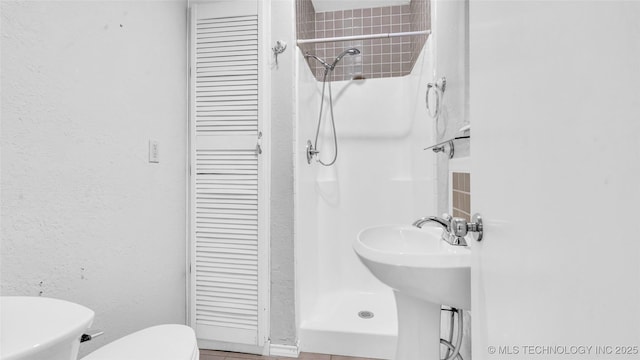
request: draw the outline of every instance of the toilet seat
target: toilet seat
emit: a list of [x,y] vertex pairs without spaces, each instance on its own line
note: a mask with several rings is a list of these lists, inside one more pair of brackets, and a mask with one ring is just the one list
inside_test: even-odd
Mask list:
[[183,325],[171,324],[150,327],[128,335],[104,346],[81,359],[84,360],[199,360],[199,352],[194,331],[189,327]]

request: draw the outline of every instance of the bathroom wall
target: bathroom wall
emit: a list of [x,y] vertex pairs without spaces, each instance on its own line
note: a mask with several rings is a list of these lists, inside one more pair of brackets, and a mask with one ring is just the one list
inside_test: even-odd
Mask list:
[[451,214],[453,217],[457,217],[465,219],[469,222],[471,221],[470,206],[470,173],[466,172],[452,172],[450,180],[452,183],[451,206],[452,210]]
[[[297,39],[310,39],[315,37],[315,11],[314,6],[311,0],[292,0],[295,2],[296,14],[296,33]],[[315,53],[315,44],[303,44],[298,46],[301,49],[303,54],[308,53]],[[312,69],[315,69],[315,65],[310,62],[307,65]],[[312,72],[315,73],[315,70]]]
[[[433,77],[430,81],[434,82],[442,77],[446,77],[446,90],[443,97],[443,103],[441,114],[436,122],[435,129],[438,142],[449,139],[462,134],[457,131],[470,121],[468,114],[468,37],[467,32],[468,0],[452,0],[450,1],[436,1],[432,2],[433,19],[432,24],[432,33],[434,46],[435,66]],[[449,211],[449,158],[444,152],[432,155],[437,158],[438,188],[438,202],[437,213],[441,214]],[[470,156],[469,140],[459,140],[454,143],[455,151],[455,158]]]
[[[468,114],[469,101],[468,64],[468,0],[452,0],[448,1],[431,1],[432,23],[432,36],[434,51],[434,72],[429,82],[435,82],[442,77],[446,77],[446,90],[443,97],[441,113],[434,123],[435,143],[463,134],[457,130],[470,122]],[[465,192],[465,183],[459,184],[450,184],[450,160],[447,153],[434,153],[428,150],[432,157],[436,159],[436,179],[437,209],[434,215],[440,215],[444,213],[451,213],[452,205],[459,209],[467,209],[466,205],[472,206],[472,198],[471,191]],[[471,327],[472,319],[470,311],[464,311],[464,317],[463,340],[461,354],[467,360],[471,358]],[[457,140],[454,145],[455,152],[454,159],[466,158],[470,156],[470,140]],[[452,192],[452,185],[463,185],[462,189],[454,200]],[[469,168],[465,165],[464,170],[460,169],[455,171],[469,173]],[[462,212],[456,211],[455,215],[466,215]],[[445,331],[445,321],[443,317],[443,331]]]
[[307,66],[299,49],[296,47],[296,85],[297,91],[295,112],[297,119],[294,124],[295,139],[294,146],[294,165],[295,181],[294,185],[295,197],[295,241],[294,245],[296,264],[295,282],[296,286],[296,327],[300,328],[303,317],[310,313],[310,304],[303,302],[302,293],[312,299],[318,298],[317,276],[308,277],[302,273],[303,269],[314,269],[318,267],[318,256],[307,256],[308,253],[317,254],[319,244],[316,236],[318,229],[317,213],[318,199],[310,189],[315,188],[318,167],[307,164],[305,153],[305,147],[307,138],[311,139],[315,131],[315,123],[317,119],[311,109],[319,109],[319,97],[316,92],[316,81]]
[[271,344],[295,346],[297,341],[295,318],[294,249],[294,213],[293,148],[294,104],[297,85],[295,81],[295,72],[297,49],[294,44],[295,36],[295,23],[291,21],[281,21],[281,19],[292,19],[295,15],[295,6],[293,0],[272,0],[271,44],[275,45],[276,40],[284,40],[287,44],[287,50],[278,56],[278,64],[275,63],[275,57],[271,55],[271,95],[272,99],[271,128],[271,286]]
[[[126,334],[156,323],[185,323],[185,217],[187,113],[186,1],[70,1],[14,2],[2,1],[1,6],[2,156],[1,161],[2,295],[38,295],[65,299],[85,305],[96,312],[94,327],[105,330],[105,335],[81,346],[81,355]],[[148,163],[148,139],[159,141],[160,163]]]
[[[310,0],[298,0],[298,38],[303,39],[393,33],[426,30],[430,29],[430,7],[428,0],[413,0],[407,5],[401,5],[320,12],[316,12]],[[336,67],[332,74],[333,80],[347,80],[353,78],[374,78],[407,76],[411,71],[429,35],[420,36],[408,36],[380,39],[331,42],[302,45],[303,53],[309,52],[325,59],[333,59],[345,49],[351,47],[356,47],[361,51],[361,55],[345,57]],[[324,67],[311,58],[307,64],[320,82],[323,78]]]

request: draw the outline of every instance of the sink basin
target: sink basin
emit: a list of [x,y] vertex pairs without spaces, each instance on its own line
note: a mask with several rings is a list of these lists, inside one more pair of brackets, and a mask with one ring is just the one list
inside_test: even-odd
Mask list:
[[354,250],[362,262],[374,276],[394,290],[398,315],[398,340],[395,360],[440,360],[440,313],[442,305],[465,309],[470,309],[470,270],[471,254],[470,249],[464,246],[453,246],[441,239],[442,228],[425,226],[421,228],[405,225],[388,225],[366,228],[359,233],[353,245]]
[[62,300],[40,297],[6,296],[8,297],[0,297],[0,359],[5,360],[76,360],[80,344],[80,337],[90,326],[94,317],[94,311],[80,305]]
[[361,260],[374,276],[387,285],[394,289],[433,303],[445,305],[463,309],[470,309],[470,268],[471,254],[469,248],[462,246],[453,246],[441,239],[442,228],[425,226],[421,229],[412,226],[398,225],[368,227],[360,232],[353,246],[355,251]]

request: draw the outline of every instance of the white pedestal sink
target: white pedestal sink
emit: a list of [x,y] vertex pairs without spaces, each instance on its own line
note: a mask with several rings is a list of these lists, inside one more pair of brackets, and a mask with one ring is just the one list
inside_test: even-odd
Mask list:
[[374,276],[394,290],[398,315],[398,343],[395,360],[440,360],[440,314],[441,304],[462,309],[470,309],[470,250],[463,246],[453,246],[441,239],[442,228],[428,227],[419,228],[401,225],[388,225],[366,228],[359,233],[353,246],[355,251],[363,263]]

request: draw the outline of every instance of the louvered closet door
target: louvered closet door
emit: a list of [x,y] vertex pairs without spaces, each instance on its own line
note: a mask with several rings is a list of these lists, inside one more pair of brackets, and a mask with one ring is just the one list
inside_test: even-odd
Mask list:
[[192,263],[191,319],[199,339],[231,343],[262,346],[267,336],[264,329],[266,302],[260,269],[265,255],[262,233],[261,213],[264,205],[261,199],[263,176],[259,144],[261,133],[259,91],[259,31],[257,1],[213,1],[193,6],[191,17],[192,40],[191,95],[192,99],[191,132],[192,144],[191,175],[192,197]]

